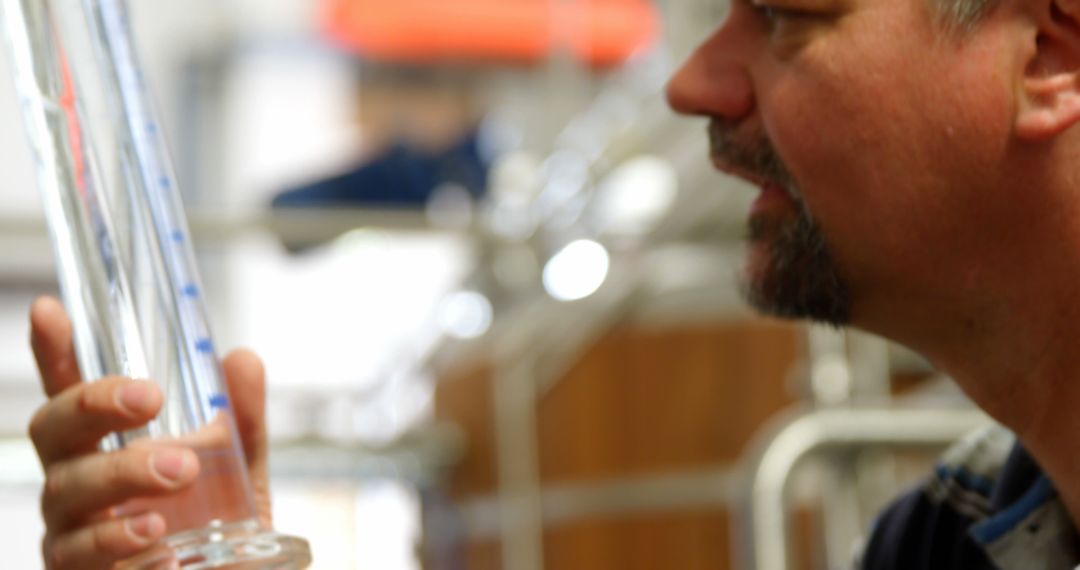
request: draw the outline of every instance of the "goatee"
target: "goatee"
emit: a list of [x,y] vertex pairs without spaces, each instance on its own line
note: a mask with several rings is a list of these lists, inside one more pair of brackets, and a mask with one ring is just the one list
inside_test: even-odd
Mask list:
[[852,305],[849,286],[842,276],[819,225],[804,203],[792,176],[772,144],[763,133],[748,143],[736,140],[736,125],[716,118],[708,128],[713,159],[731,169],[753,178],[773,184],[787,193],[795,207],[795,215],[782,217],[756,216],[750,220],[749,238],[755,245],[766,248],[764,266],[755,268],[743,285],[743,293],[752,306],[766,314],[786,318],[806,318],[839,327],[850,322]]

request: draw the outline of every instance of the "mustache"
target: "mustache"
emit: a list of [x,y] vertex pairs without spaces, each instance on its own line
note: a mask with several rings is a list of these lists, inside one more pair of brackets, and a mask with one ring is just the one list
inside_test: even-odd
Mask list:
[[708,130],[711,157],[734,169],[746,172],[754,176],[768,181],[784,189],[796,199],[800,197],[793,177],[767,135],[759,132],[748,138],[735,132],[739,129],[735,123],[714,117],[710,122]]

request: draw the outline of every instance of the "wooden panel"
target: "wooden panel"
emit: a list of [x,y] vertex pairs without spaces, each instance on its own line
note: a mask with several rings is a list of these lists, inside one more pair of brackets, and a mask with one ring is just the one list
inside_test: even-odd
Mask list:
[[449,495],[458,498],[479,494],[490,494],[498,487],[495,463],[494,426],[491,381],[491,374],[487,369],[468,372],[458,377],[442,379],[436,387],[435,396],[435,415],[438,420],[455,422],[465,434],[467,445],[464,458],[450,474]]
[[604,569],[637,570],[675,569],[686,570],[725,570],[730,569],[728,517],[724,511],[703,511],[683,513],[668,513],[599,520],[587,520],[549,530],[545,533],[545,567],[552,569]]
[[[547,530],[544,536],[545,568],[561,570],[653,570],[669,568],[683,570],[730,570],[728,515],[721,510],[684,513],[669,513],[611,519],[586,520]],[[498,542],[482,542],[470,545],[466,552],[467,570],[501,570]]]
[[[649,329],[620,328],[609,333],[588,350],[538,405],[539,454],[542,485],[581,483],[733,464],[765,421],[792,403],[785,382],[802,350],[800,328],[773,321],[757,320],[689,328]],[[641,514],[636,516],[570,521],[545,529],[546,568],[550,570],[604,569],[623,570],[666,568],[724,570],[730,567],[728,519],[723,511],[702,509],[691,512]],[[479,370],[441,381],[436,391],[436,414],[439,419],[454,421],[464,429],[468,439],[467,455],[451,475],[449,495],[459,501],[478,496],[492,497],[498,487],[495,467],[490,370]],[[469,570],[500,570],[498,544],[487,541],[464,546]]]
[[[734,462],[762,423],[792,402],[784,383],[801,349],[798,328],[774,321],[756,320],[708,327],[634,330],[621,328],[610,333],[593,346],[541,402],[538,413],[541,479],[546,482],[581,482]],[[453,474],[451,494],[458,497],[493,492],[496,486],[490,371],[485,369],[441,381],[436,391],[436,417],[459,424],[466,433],[469,448],[464,460]]]
[[793,327],[768,321],[753,322],[703,328],[613,332],[597,343],[540,404],[539,419],[541,479],[546,482],[585,481],[661,472],[734,462],[764,421],[792,403],[784,382],[797,356],[799,340]]
[[[544,534],[545,567],[554,570],[577,569],[600,570],[653,570],[662,569],[697,570],[732,570],[731,514],[723,509],[686,512],[655,513],[617,518],[600,518],[585,520],[548,529]],[[793,544],[796,570],[813,570],[825,568],[820,511],[815,508],[802,508],[793,513]],[[472,543],[465,550],[466,570],[502,570],[498,540]]]
[[483,542],[479,542],[468,545],[465,551],[466,566],[460,568],[456,566],[451,566],[456,570],[500,570],[502,566],[501,563],[501,549],[498,541],[487,541]]

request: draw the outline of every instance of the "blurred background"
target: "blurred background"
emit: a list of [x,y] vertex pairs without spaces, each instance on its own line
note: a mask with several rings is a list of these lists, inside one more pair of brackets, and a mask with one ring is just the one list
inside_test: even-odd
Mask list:
[[[942,447],[985,421],[919,358],[871,336],[756,318],[737,294],[744,220],[753,190],[710,169],[704,121],[676,117],[664,106],[663,84],[690,50],[723,20],[726,0],[130,0],[133,25],[176,160],[219,347],[253,347],[267,362],[276,527],[310,539],[318,569],[441,570],[840,568],[848,561],[880,506],[923,474]],[[40,568],[39,467],[24,433],[42,398],[27,341],[27,310],[35,295],[56,293],[55,273],[28,151],[5,59],[0,64],[0,162],[5,176],[0,198],[0,477],[0,539],[8,568]]]

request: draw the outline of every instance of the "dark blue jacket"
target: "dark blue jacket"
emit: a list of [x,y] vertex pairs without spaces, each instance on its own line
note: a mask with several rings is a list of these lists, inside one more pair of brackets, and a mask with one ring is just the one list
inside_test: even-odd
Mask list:
[[1080,562],[1077,532],[1051,483],[1025,450],[1015,442],[1011,434],[1000,428],[995,428],[967,440],[949,452],[926,483],[895,502],[877,521],[859,567],[865,570],[1074,570]]

